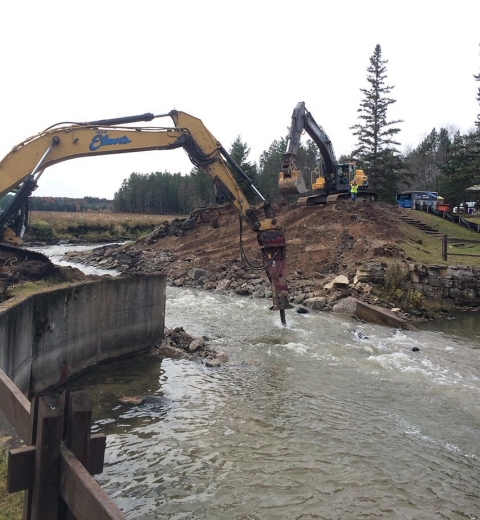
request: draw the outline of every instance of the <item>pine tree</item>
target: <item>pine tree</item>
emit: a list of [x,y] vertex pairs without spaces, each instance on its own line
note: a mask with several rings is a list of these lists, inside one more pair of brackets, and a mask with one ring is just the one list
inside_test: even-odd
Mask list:
[[[458,132],[448,154],[445,166],[442,168],[448,178],[449,184],[458,199],[463,200],[463,191],[471,185],[480,183],[480,114],[478,114],[475,122],[476,128],[463,135]],[[475,81],[480,81],[480,73],[474,76]],[[480,102],[480,89],[479,87],[476,99]]]
[[[240,167],[253,183],[253,185],[257,187],[258,179],[258,171],[257,164],[249,162],[248,160],[251,150],[246,143],[242,141],[240,136],[238,135],[230,147],[229,154],[232,158]],[[251,204],[258,201],[254,200],[256,196],[254,190],[250,187],[248,185],[245,179],[239,174],[235,170],[231,169],[232,174],[235,178],[238,184]]]
[[259,162],[259,190],[265,198],[271,202],[273,202],[280,198],[278,187],[278,179],[282,161],[282,155],[286,149],[286,138],[272,141],[268,149],[261,154]]
[[446,158],[452,144],[453,135],[453,131],[446,128],[441,128],[439,132],[434,127],[432,130],[417,147],[408,153],[405,158],[405,169],[411,178],[410,182],[401,181],[399,185],[400,190],[407,190],[436,191],[440,192],[445,182],[444,175],[442,168],[446,162]]
[[[480,112],[477,116],[477,119],[475,123],[479,130],[480,132]],[[477,98],[476,98],[480,105],[480,88],[479,86],[477,93]],[[480,81],[480,72],[478,75],[474,75],[474,77],[476,81]]]
[[385,86],[387,60],[382,60],[381,46],[377,44],[374,52],[370,59],[370,65],[367,70],[367,80],[370,84],[370,89],[360,89],[364,96],[358,111],[361,122],[351,127],[358,138],[358,147],[353,154],[358,164],[363,167],[369,177],[370,183],[378,192],[380,197],[389,200],[394,201],[403,164],[403,159],[397,149],[399,143],[393,139],[400,130],[396,125],[402,120],[387,121],[387,108],[397,101],[389,97],[389,95],[394,86]]

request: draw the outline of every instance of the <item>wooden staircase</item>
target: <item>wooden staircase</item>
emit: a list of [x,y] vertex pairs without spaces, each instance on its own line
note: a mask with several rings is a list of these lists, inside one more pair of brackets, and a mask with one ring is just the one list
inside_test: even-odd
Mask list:
[[442,233],[426,224],[411,217],[406,215],[399,215],[399,219],[413,226],[426,233],[434,236],[440,238],[442,237]]

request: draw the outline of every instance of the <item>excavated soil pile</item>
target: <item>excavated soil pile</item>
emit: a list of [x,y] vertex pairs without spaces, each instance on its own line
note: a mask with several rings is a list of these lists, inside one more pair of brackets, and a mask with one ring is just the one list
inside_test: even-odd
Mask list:
[[45,281],[53,283],[65,283],[98,278],[98,276],[92,275],[86,276],[78,269],[70,267],[60,267],[56,266],[44,255],[31,250],[3,244],[0,244],[0,303],[8,299],[7,289],[23,282],[32,282]]
[[[240,237],[238,215],[228,206],[195,212],[193,218],[165,222],[148,237],[127,245],[104,246],[88,252],[72,253],[67,256],[67,260],[118,270],[125,273],[166,272],[170,284],[177,286],[185,286],[255,297],[267,297],[271,295],[269,283],[263,269],[251,270],[240,259],[240,238],[243,249],[251,265],[261,266],[260,252],[255,233],[245,226]],[[337,300],[349,293],[372,303],[378,303],[363,286],[355,288],[345,285],[344,290],[324,291],[324,286],[338,275],[343,275],[352,283],[358,266],[370,259],[402,256],[397,244],[402,239],[398,224],[399,209],[386,204],[367,202],[339,201],[333,205],[309,207],[283,206],[276,209],[277,218],[284,225],[287,245],[287,275],[292,303],[299,304],[310,298],[326,296],[325,304],[327,309]]]

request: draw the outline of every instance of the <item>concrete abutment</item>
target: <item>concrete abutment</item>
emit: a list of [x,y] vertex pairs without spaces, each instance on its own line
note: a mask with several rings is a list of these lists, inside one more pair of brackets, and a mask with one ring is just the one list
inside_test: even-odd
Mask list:
[[166,289],[166,277],[163,273],[96,280],[78,283],[36,293],[24,298],[15,297],[0,305],[0,367],[25,395],[36,393],[58,384],[67,371],[69,375],[74,375],[100,362],[136,353],[161,342],[164,336]]

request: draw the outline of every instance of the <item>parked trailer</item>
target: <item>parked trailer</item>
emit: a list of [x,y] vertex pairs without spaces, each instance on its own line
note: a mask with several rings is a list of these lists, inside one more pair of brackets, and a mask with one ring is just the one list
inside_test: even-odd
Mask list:
[[409,191],[407,192],[402,192],[397,194],[396,198],[397,202],[397,206],[402,208],[409,209],[422,209],[422,206],[432,206],[436,208],[438,200],[438,192],[428,191]]

